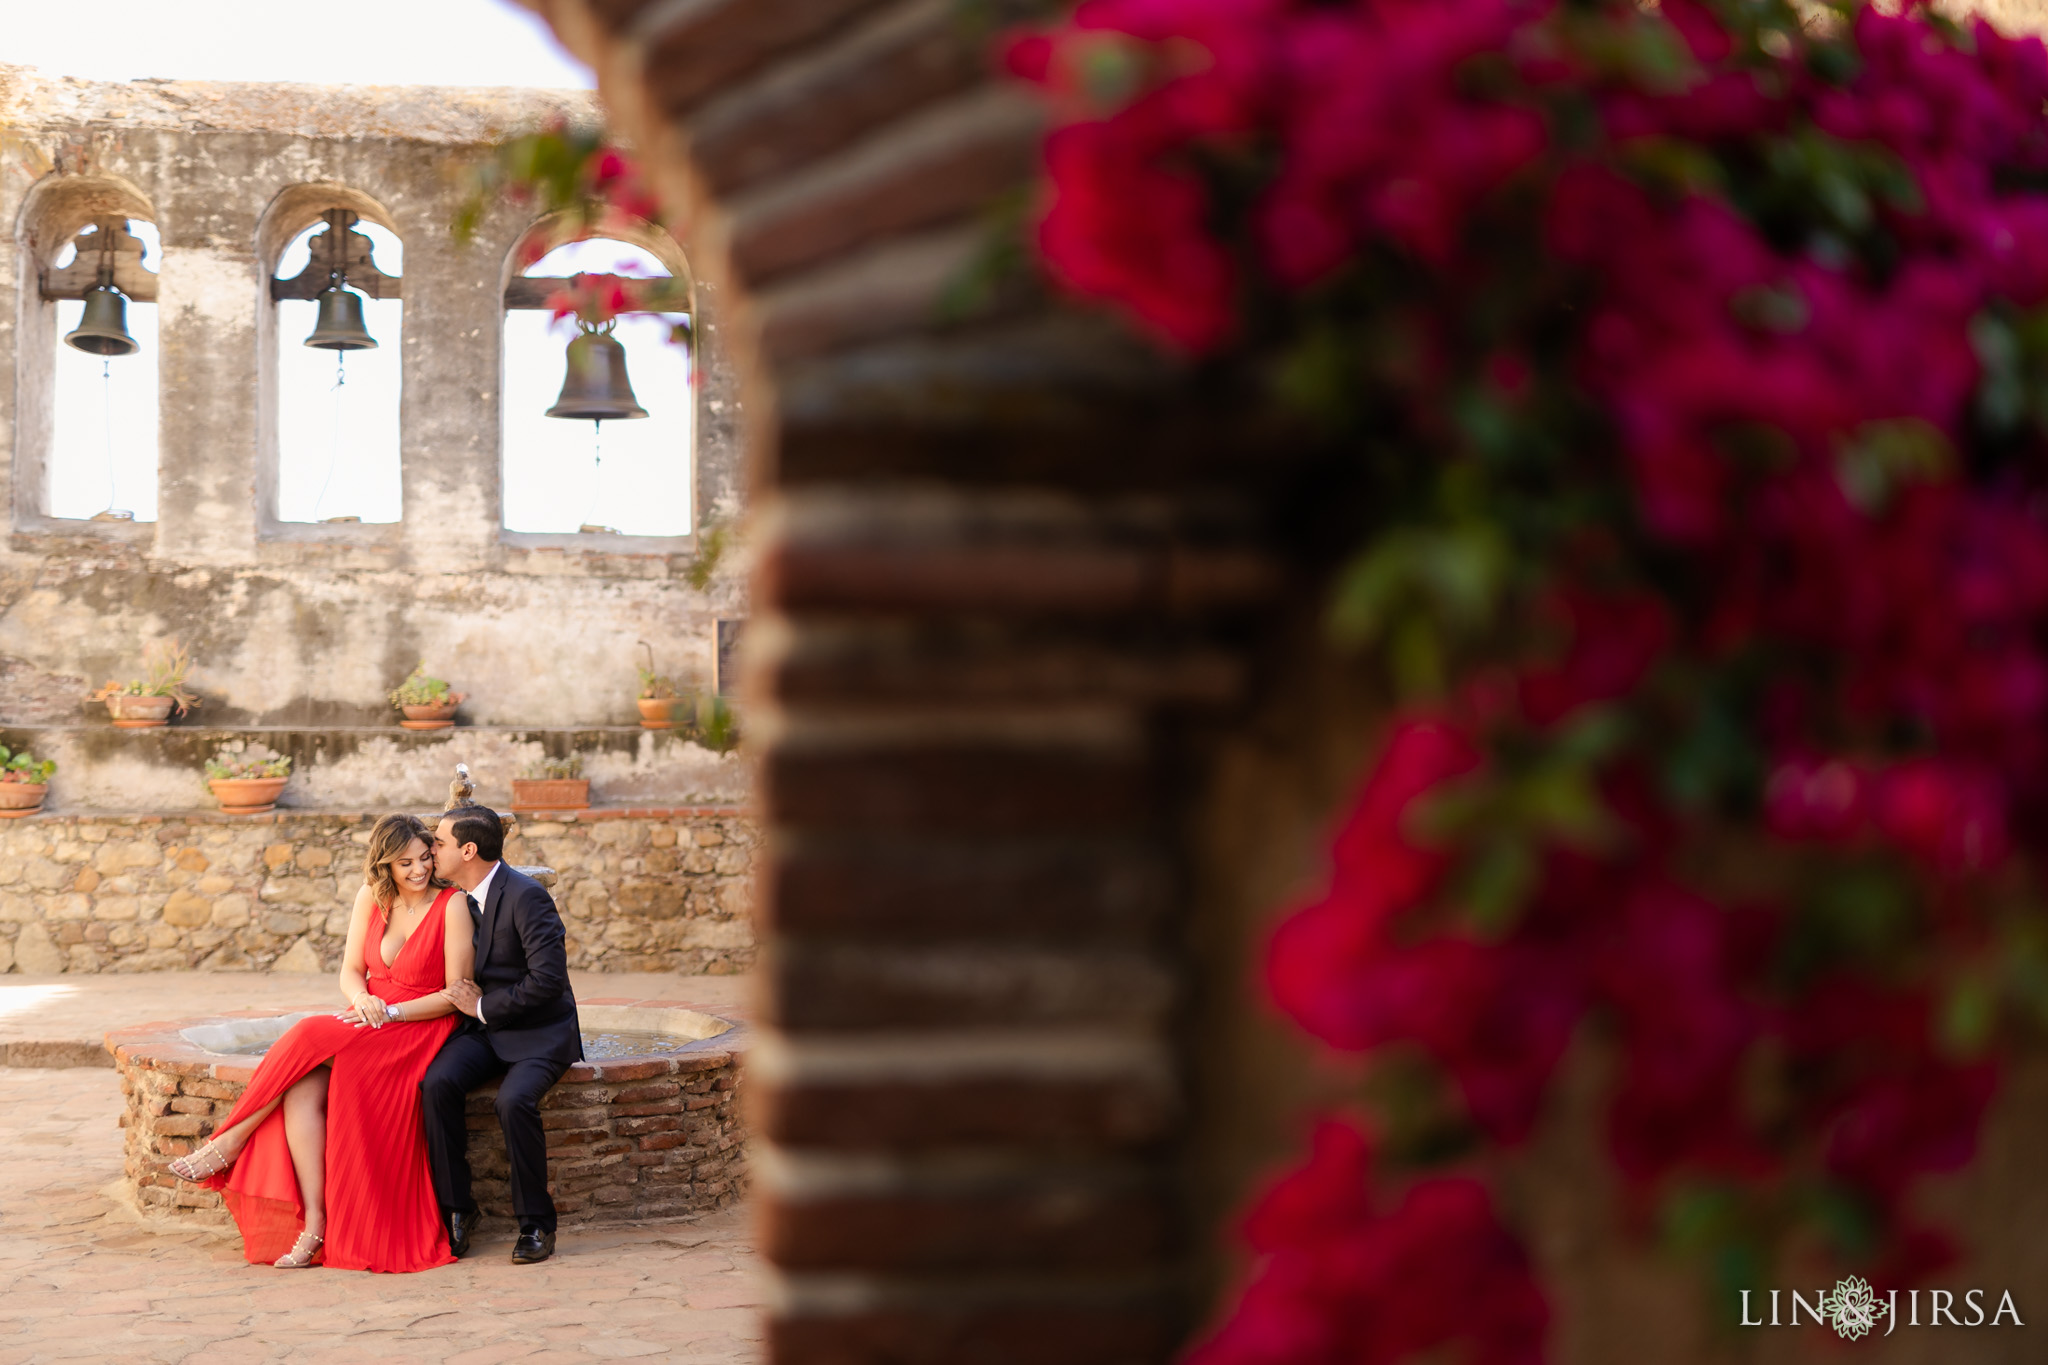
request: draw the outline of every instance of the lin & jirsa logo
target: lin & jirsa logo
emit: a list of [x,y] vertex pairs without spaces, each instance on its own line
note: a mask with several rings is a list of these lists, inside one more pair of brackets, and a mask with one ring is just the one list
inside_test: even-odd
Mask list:
[[[1789,1321],[1781,1321],[1781,1290],[1769,1290],[1769,1319],[1752,1315],[1752,1290],[1741,1290],[1741,1327],[1800,1326],[1803,1312],[1816,1325],[1825,1323],[1844,1339],[1855,1341],[1874,1331],[1881,1318],[1888,1322],[1882,1335],[1888,1336],[1901,1325],[1900,1290],[1891,1290],[1883,1300],[1860,1275],[1839,1279],[1831,1292],[1819,1291],[1810,1298],[1797,1289],[1790,1291]],[[1909,1290],[1904,1307],[1906,1327],[1943,1326],[1967,1327],[2008,1325],[2025,1326],[2009,1291],[2001,1291],[1997,1307],[1986,1317],[1987,1290],[1972,1288],[1960,1292],[1960,1317],[1957,1290]],[[1927,1294],[1927,1319],[1921,1320],[1921,1294]]]

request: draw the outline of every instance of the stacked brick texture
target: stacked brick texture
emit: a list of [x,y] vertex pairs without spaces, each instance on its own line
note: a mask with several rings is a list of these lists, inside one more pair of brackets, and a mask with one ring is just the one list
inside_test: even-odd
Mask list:
[[[695,1216],[722,1207],[744,1192],[743,1136],[736,1107],[741,1072],[733,1050],[714,1047],[677,1056],[575,1066],[543,1100],[543,1127],[547,1130],[549,1187],[567,1224],[638,1221]],[[133,1037],[113,1046],[124,1102],[124,1176],[142,1215],[154,1221],[225,1227],[231,1222],[218,1194],[177,1180],[163,1167],[203,1142],[238,1099],[254,1068],[166,1054],[191,1051],[171,1041],[160,1047]],[[511,1219],[507,1158],[494,1106],[497,1088],[494,1082],[469,1096],[470,1149],[478,1205],[487,1218]]]
[[774,1287],[765,1343],[774,1365],[1135,1365],[1170,1359],[1200,1316],[1202,1254],[1218,1193],[1187,1176],[1203,1138],[1202,1051],[1188,1011],[1237,989],[1244,959],[1219,950],[1210,980],[1193,963],[1197,907],[1230,902],[1228,879],[1256,860],[1197,845],[1220,737],[1237,733],[1285,609],[1314,595],[1290,592],[1291,555],[1311,553],[1275,509],[1302,506],[1292,446],[1245,427],[1222,386],[1199,386],[1099,316],[1064,307],[1025,270],[1003,275],[1005,205],[1032,202],[1042,109],[990,60],[997,29],[1047,12],[1026,0],[526,0],[595,71],[606,109],[650,164],[698,274],[717,282],[748,354],[754,623],[743,693],[752,707],[760,815],[763,1047],[750,1078],[761,1160],[753,1200]]
[[[272,816],[111,817],[47,816],[0,824],[0,969],[28,974],[186,970],[337,971],[374,815],[279,812]],[[505,850],[508,862],[553,866],[559,875],[553,892],[565,918],[571,967],[620,972],[730,973],[747,969],[754,955],[748,907],[755,834],[748,820],[731,808],[697,808],[523,821]]]
[[[743,1187],[742,1137],[737,1105],[739,1071],[728,1055],[722,1057],[647,1060],[602,1064],[603,1081],[566,1078],[543,1099],[542,1118],[548,1141],[549,1186],[564,1222],[620,1221],[689,1216],[722,1207]],[[496,1083],[470,1095],[468,1121],[476,1197],[485,1216],[512,1219],[508,1160],[495,1107]]]

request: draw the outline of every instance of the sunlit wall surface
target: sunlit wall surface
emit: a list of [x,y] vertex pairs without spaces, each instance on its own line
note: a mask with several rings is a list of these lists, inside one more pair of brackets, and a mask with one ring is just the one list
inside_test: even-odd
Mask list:
[[[88,519],[105,512],[127,511],[138,521],[156,520],[158,483],[158,346],[157,305],[129,300],[126,309],[126,326],[141,348],[133,355],[98,357],[69,346],[61,339],[78,326],[85,305],[80,300],[57,301],[51,444],[47,477],[49,516]],[[153,224],[130,219],[126,228],[144,244],[143,265],[153,273],[161,269],[160,237]],[[52,264],[60,269],[72,262],[77,250],[68,244]]]
[[[632,315],[621,319],[613,336],[625,346],[631,383],[647,418],[595,424],[545,417],[564,380],[566,346],[577,332],[573,320],[554,321],[546,311],[520,309],[506,312],[503,336],[503,470],[504,524],[509,531],[575,532],[587,524],[631,535],[686,536],[692,529],[690,456],[694,407],[688,351],[668,339],[679,315]],[[582,271],[654,279],[670,273],[648,252],[618,240],[592,239],[556,248],[524,274],[565,277]]]
[[[401,520],[400,430],[403,300],[364,298],[365,327],[380,344],[374,349],[339,352],[309,347],[303,343],[316,326],[318,304],[309,300],[277,301],[278,520],[289,522],[317,522],[352,516],[366,523]],[[402,244],[393,233],[366,220],[354,226],[372,241],[374,265],[389,275],[402,275]],[[328,230],[322,222],[299,234],[282,255],[274,273],[281,279],[294,279],[307,265],[313,240]]]

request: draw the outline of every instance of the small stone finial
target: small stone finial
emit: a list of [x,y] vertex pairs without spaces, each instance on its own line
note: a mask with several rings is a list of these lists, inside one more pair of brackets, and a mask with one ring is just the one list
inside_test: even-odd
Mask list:
[[445,809],[451,810],[472,804],[475,791],[475,785],[466,764],[458,763],[456,767],[456,776],[450,784],[448,801]]

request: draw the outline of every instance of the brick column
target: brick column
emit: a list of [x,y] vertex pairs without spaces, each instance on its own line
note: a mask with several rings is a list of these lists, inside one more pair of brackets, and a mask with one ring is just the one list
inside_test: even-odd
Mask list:
[[717,0],[685,6],[618,0],[530,0],[598,70],[603,96],[687,218],[690,259],[719,286],[748,380],[756,574],[749,735],[761,769],[763,1036],[750,1061],[758,1230],[780,1282],[768,1335],[777,1364],[1106,1365],[1169,1359],[1195,1312],[1184,1169],[1189,1122],[1186,807],[1198,763],[1187,737],[1244,691],[1243,618],[1275,589],[1257,505],[1240,496],[1242,442],[1187,402],[1180,379],[1104,324],[1063,311],[1015,279],[982,296],[970,317],[947,309],[989,246],[995,204],[1025,184],[1036,164],[1036,110],[988,75],[988,35],[942,0]]

